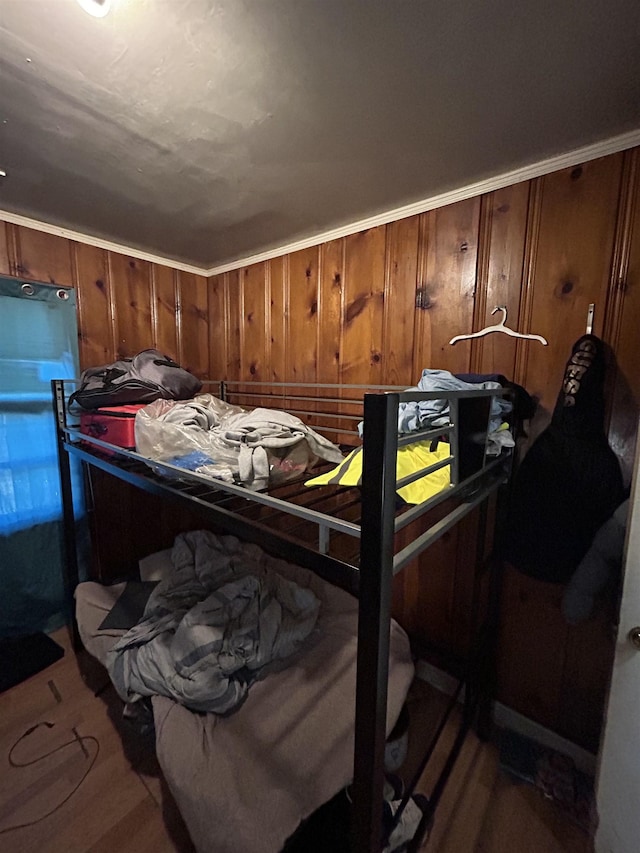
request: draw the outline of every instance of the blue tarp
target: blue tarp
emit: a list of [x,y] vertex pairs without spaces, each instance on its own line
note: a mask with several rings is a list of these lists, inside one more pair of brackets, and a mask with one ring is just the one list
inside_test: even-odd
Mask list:
[[[78,375],[77,326],[74,291],[34,284],[23,289],[23,282],[0,278],[0,635],[52,629],[62,623],[67,615],[62,582],[62,514],[50,380],[54,378],[72,378]],[[80,470],[77,464],[73,471],[75,496],[81,495]]]

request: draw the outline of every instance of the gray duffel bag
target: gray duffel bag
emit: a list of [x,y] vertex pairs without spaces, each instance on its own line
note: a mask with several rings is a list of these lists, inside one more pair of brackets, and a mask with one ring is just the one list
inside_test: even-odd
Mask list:
[[181,367],[169,357],[155,349],[145,349],[131,358],[125,358],[108,365],[89,368],[82,373],[78,389],[70,397],[70,403],[76,403],[86,409],[123,405],[134,403],[146,403],[159,399],[191,399],[202,389],[202,383],[197,377]]

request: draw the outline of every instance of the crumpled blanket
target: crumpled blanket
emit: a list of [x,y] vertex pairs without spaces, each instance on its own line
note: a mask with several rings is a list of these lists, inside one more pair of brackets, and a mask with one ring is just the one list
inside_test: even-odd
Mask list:
[[269,450],[277,451],[293,447],[305,440],[313,459],[322,458],[332,462],[342,462],[343,456],[338,447],[323,436],[317,433],[295,416],[283,411],[260,408],[231,415],[225,419],[222,425],[221,436],[225,444],[236,449],[239,455],[239,471],[242,482],[251,488],[263,488],[268,485],[270,468]]
[[218,536],[208,531],[194,531],[177,536],[172,552],[173,572],[152,591],[141,621],[123,636],[109,652],[107,664],[110,676],[121,698],[129,703],[150,695],[165,695],[195,711],[225,714],[239,706],[254,681],[268,671],[269,665],[287,658],[297,651],[314,628],[321,603],[311,590],[303,588],[268,568],[268,557],[258,546],[241,542],[233,536]]
[[248,411],[220,400],[208,393],[187,401],[158,400],[137,412],[135,426],[137,451],[154,462],[167,462],[225,482],[238,482],[253,490],[265,489],[271,482],[278,483],[311,469],[319,457],[333,463],[340,462],[343,457],[338,447],[295,416],[278,410],[259,408]]

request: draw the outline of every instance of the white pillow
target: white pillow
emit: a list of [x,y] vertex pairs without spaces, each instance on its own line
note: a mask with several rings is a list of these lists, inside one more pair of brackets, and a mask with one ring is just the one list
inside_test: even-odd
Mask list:
[[172,567],[171,558],[172,549],[170,548],[145,556],[139,560],[139,567],[140,579],[143,581],[161,581],[167,576]]

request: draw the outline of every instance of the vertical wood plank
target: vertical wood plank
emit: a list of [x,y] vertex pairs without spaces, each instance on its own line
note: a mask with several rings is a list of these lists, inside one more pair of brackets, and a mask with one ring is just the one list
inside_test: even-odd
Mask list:
[[290,309],[289,304],[289,266],[288,257],[273,258],[269,263],[270,269],[270,286],[271,346],[271,379],[275,382],[291,381],[288,372],[288,354],[291,344],[287,332]]
[[82,369],[109,363],[115,360],[115,340],[110,298],[111,285],[106,251],[76,242],[73,247],[74,253],[75,279],[74,284],[77,290],[80,365]]
[[419,282],[423,294],[422,307],[417,311],[416,333],[416,361],[413,372],[418,378],[424,368],[448,369],[453,373],[467,373],[470,367],[470,343],[465,341],[450,346],[449,341],[453,336],[472,330],[473,320],[480,205],[480,198],[472,198],[422,215],[421,254],[422,258]]
[[319,254],[317,246],[289,254],[288,261],[289,273],[287,339],[289,343],[287,355],[287,376],[291,382],[312,383],[317,382],[318,358],[318,350]]
[[10,261],[8,223],[0,221],[0,274],[9,276],[13,274]]
[[222,380],[227,379],[227,367],[228,355],[227,340],[228,336],[225,279],[224,273],[208,278],[208,287],[209,339],[209,375],[212,380]]
[[241,271],[236,270],[224,274],[225,288],[225,298],[226,314],[225,325],[227,337],[227,361],[226,378],[238,382],[241,378],[242,361],[241,354],[242,304]]
[[[543,178],[539,178],[530,182],[523,265],[523,277],[520,296],[520,308],[517,327],[519,331],[527,333],[531,332],[531,318],[533,307],[533,285],[535,276],[538,242],[539,240],[543,190]],[[529,341],[518,339],[516,343],[515,366],[515,381],[522,385],[526,382],[527,367],[530,350]]]
[[10,223],[5,223],[5,228],[7,247],[9,270],[11,276],[20,277],[19,268],[20,264],[19,257],[18,232],[18,227]]
[[616,621],[613,603],[609,602],[605,605],[600,601],[600,606],[591,619],[568,629],[560,694],[557,728],[561,734],[595,753],[599,747],[599,739],[615,648],[615,639],[612,627]]
[[605,312],[603,337],[614,350],[617,346],[624,300],[624,288],[620,286],[628,277],[630,254],[634,227],[636,206],[638,201],[638,186],[640,166],[640,148],[624,151],[622,164],[621,187],[618,202],[618,210],[612,264],[611,262],[609,291]]
[[[263,306],[264,318],[264,330],[263,334],[264,346],[264,371],[265,381],[269,382],[272,381],[271,353],[272,351],[272,324],[271,301],[271,278],[272,266],[270,262],[266,262],[264,266]],[[269,399],[262,398],[257,405],[265,406],[269,407]]]
[[[522,284],[525,240],[529,194],[529,182],[524,182],[500,190],[483,197],[483,203],[491,210],[490,225],[488,237],[486,280],[478,283],[478,290],[484,290],[484,311],[479,319],[478,328],[495,323],[500,317],[491,313],[495,306],[504,305],[508,310],[508,325],[519,330],[520,298]],[[479,373],[500,373],[513,380],[515,373],[516,340],[503,334],[493,333],[477,340],[477,368]]]
[[[455,565],[458,540],[458,531],[454,528],[443,535],[425,551],[403,569],[402,573],[394,579],[394,615],[408,632],[425,654],[452,650],[453,612],[453,603],[455,587]],[[431,512],[428,521],[421,519],[413,523],[396,535],[395,548],[399,550],[427,529],[428,524],[438,521],[454,508],[453,501],[446,501]]]
[[381,384],[383,368],[383,322],[385,267],[385,227],[379,227],[348,236],[345,243],[345,262],[342,358],[340,368],[340,382],[348,384]]
[[176,271],[163,265],[153,264],[151,268],[151,301],[153,336],[154,345],[157,349],[173,358],[178,361],[177,319],[178,315],[176,291],[177,275]]
[[561,690],[568,629],[560,611],[563,586],[534,580],[508,567],[505,573],[502,594],[500,635],[498,649],[498,700],[554,730],[558,727]]
[[[459,533],[458,529],[452,529],[446,533],[429,548],[432,553],[420,557],[420,573],[417,579],[417,589],[412,596],[413,600],[414,624],[415,636],[437,651],[445,652],[452,650],[452,634],[456,628],[454,621],[455,565]],[[424,580],[427,573],[429,580]]]
[[[603,329],[603,308],[606,302],[623,158],[621,154],[598,159],[574,168],[560,171],[544,177],[541,205],[539,235],[535,255],[535,267],[532,282],[531,332],[543,335],[550,344],[544,347],[534,342],[524,343],[530,354],[524,379],[525,387],[540,399],[537,429],[547,422],[559,389],[563,369],[574,341],[585,332],[588,304],[596,302],[596,335]],[[536,347],[534,358],[531,347]]]
[[[451,554],[455,576],[453,593],[450,602],[452,627],[447,646],[463,659],[468,653],[477,627],[473,622],[473,597],[477,566],[477,549],[481,515],[480,510],[476,509],[452,530],[456,539],[456,552]],[[481,624],[483,611],[479,601],[477,618]],[[482,601],[479,588],[478,595]]]
[[625,483],[630,483],[633,467],[640,406],[640,384],[638,332],[640,325],[640,164],[639,149],[630,152],[624,192],[627,198],[627,205],[619,224],[619,237],[620,249],[614,263],[611,280],[612,297],[610,301],[612,317],[609,326],[607,340],[615,349],[615,370],[609,427],[609,442],[620,459]]
[[180,365],[201,379],[209,379],[209,327],[207,281],[204,277],[178,270],[177,279],[178,296],[180,305],[181,341]]
[[386,247],[383,348],[384,357],[383,368],[383,384],[410,386],[414,385],[418,378],[413,376],[414,324],[418,257],[419,217],[413,216],[388,225],[386,231]]
[[266,270],[265,261],[245,268],[240,272],[241,280],[242,320],[240,328],[241,381],[269,382],[270,377],[269,366],[267,362],[266,331],[267,319],[265,309]]
[[[342,356],[343,315],[344,305],[345,251],[346,240],[342,239],[328,242],[319,246],[318,267],[318,302],[316,356],[316,375],[318,383],[337,384],[340,380],[340,368]],[[356,436],[344,436],[333,430],[341,428],[353,430],[353,422],[338,423],[332,418],[318,418],[316,423],[328,428],[324,434],[331,440],[338,443],[352,443]],[[318,404],[318,411],[336,412],[336,406],[332,404]],[[336,398],[335,389],[326,389],[319,395]]]
[[18,251],[16,274],[38,281],[71,286],[73,282],[71,255],[71,242],[65,238],[23,227],[16,226],[16,240]]
[[344,264],[345,240],[335,240],[323,244],[320,248],[319,303],[318,337],[319,341],[317,353],[317,381],[323,383],[338,383],[340,375],[342,332]]
[[150,266],[148,262],[109,252],[109,268],[117,336],[117,357],[131,357],[138,352],[151,346],[153,335],[151,320],[151,297]]
[[[477,331],[483,327],[487,311],[487,293],[489,274],[491,243],[491,237],[494,209],[489,195],[481,196],[478,232],[478,242],[476,266],[476,277],[474,293],[473,330]],[[484,338],[470,339],[470,355],[469,364],[471,372],[479,373],[482,359],[482,351],[484,344]]]
[[433,307],[427,286],[429,245],[435,239],[434,224],[434,217],[429,217],[426,213],[418,217],[419,221],[417,273],[416,309],[414,313],[414,337],[413,374],[416,379],[416,385],[424,368],[430,347],[429,341],[426,340],[430,325],[424,312]]

